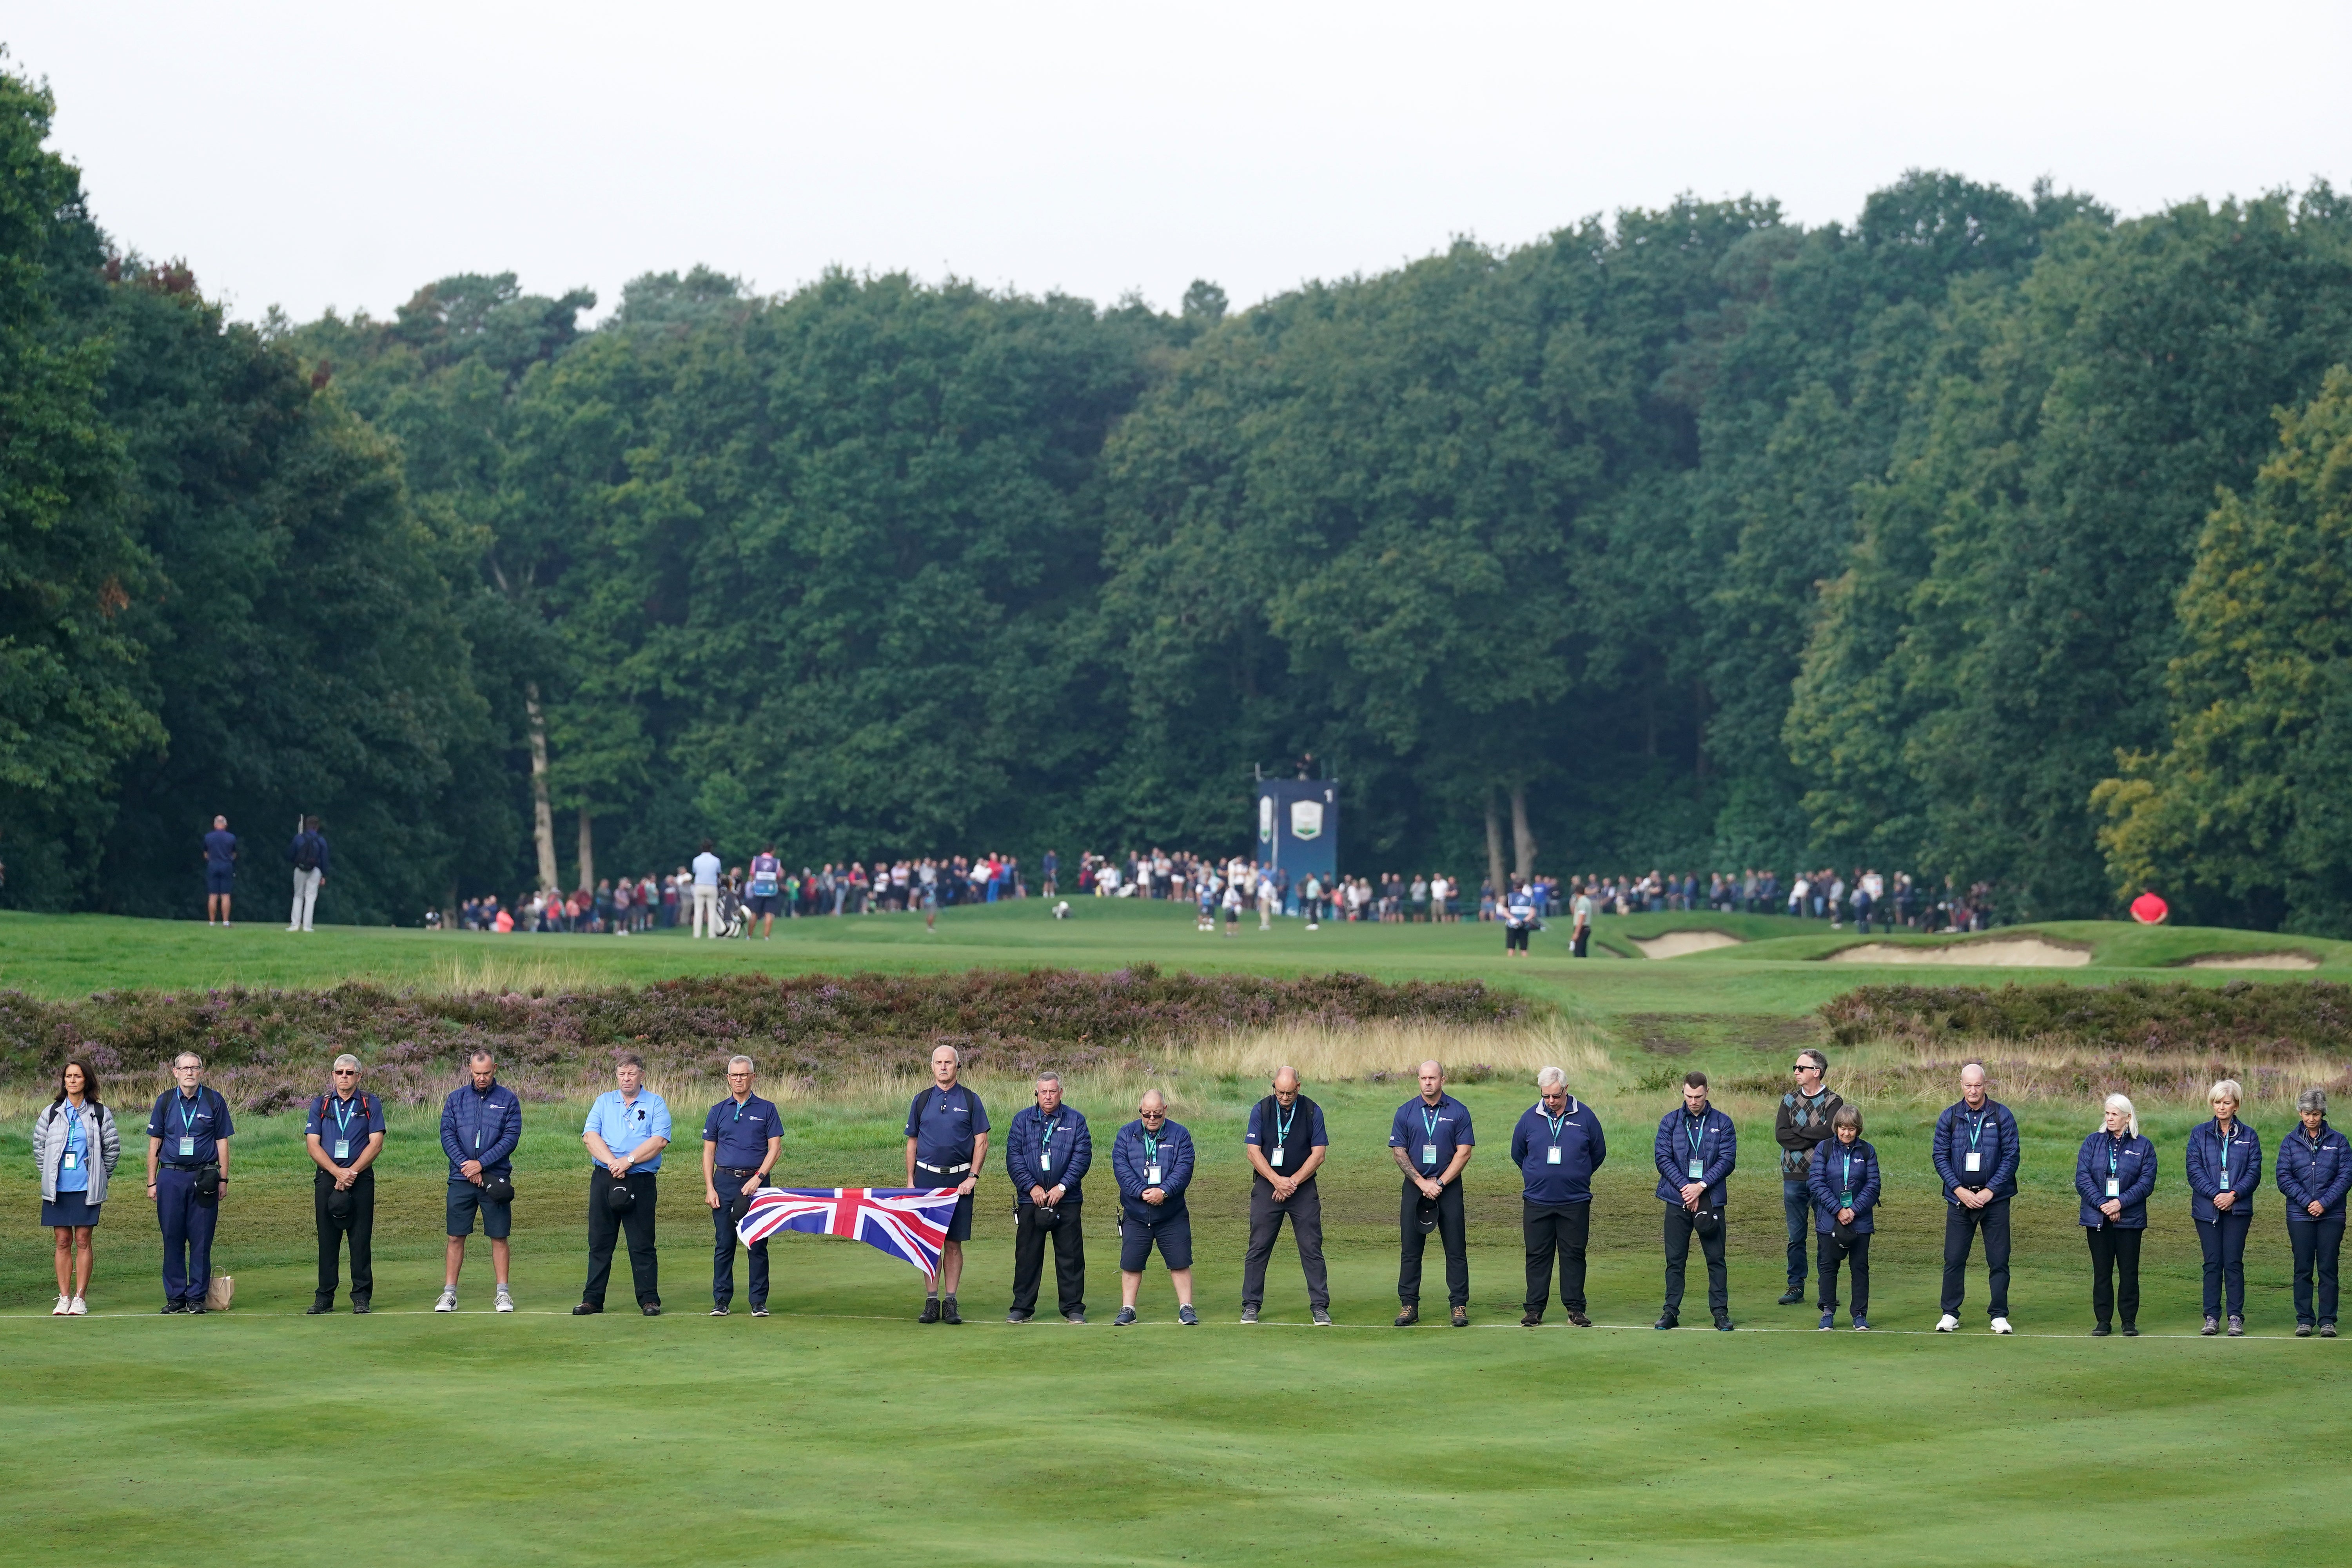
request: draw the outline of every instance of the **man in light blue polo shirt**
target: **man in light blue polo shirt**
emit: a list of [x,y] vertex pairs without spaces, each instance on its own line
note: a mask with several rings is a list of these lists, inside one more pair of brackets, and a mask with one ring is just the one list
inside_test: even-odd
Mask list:
[[625,1228],[636,1299],[646,1317],[660,1315],[655,1228],[657,1172],[672,1130],[670,1112],[661,1096],[643,1087],[643,1062],[637,1055],[625,1052],[616,1057],[616,1089],[598,1097],[583,1127],[583,1142],[596,1164],[592,1167],[588,1216],[589,1268],[582,1302],[572,1310],[576,1316],[602,1312],[615,1237]]

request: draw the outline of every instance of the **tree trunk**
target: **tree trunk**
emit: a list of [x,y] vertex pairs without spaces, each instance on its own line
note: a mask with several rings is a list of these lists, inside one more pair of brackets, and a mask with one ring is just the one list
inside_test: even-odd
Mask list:
[[594,868],[592,818],[587,806],[582,805],[578,812],[578,887],[593,890],[596,885]]
[[526,710],[530,757],[530,776],[540,890],[551,891],[558,889],[559,879],[549,786],[549,763],[545,722],[535,681],[525,684]]
[[1506,878],[1502,827],[1494,790],[1490,785],[1485,799],[1485,821],[1489,883],[1498,901],[1508,893],[1508,886]]
[[1527,810],[1526,785],[1515,783],[1510,788],[1510,799],[1514,850],[1517,874],[1523,879],[1533,878],[1538,846],[1529,826]]

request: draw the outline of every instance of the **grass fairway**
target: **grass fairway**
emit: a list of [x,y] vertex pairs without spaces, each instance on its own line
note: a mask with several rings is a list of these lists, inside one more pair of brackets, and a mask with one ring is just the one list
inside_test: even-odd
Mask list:
[[[1113,1330],[1118,1279],[1107,1182],[1087,1208],[1089,1326],[1003,1324],[1011,1269],[1008,1193],[992,1156],[958,1330],[916,1326],[917,1275],[856,1243],[780,1238],[771,1320],[735,1317],[706,1318],[709,1224],[685,1169],[665,1174],[663,1318],[570,1319],[583,1262],[580,1107],[530,1105],[516,1228],[518,1315],[490,1315],[487,1251],[477,1241],[460,1315],[436,1317],[441,1168],[429,1115],[398,1110],[379,1186],[376,1314],[309,1319],[310,1204],[296,1117],[247,1120],[215,1263],[238,1278],[237,1308],[203,1320],[155,1317],[156,1226],[131,1188],[108,1206],[90,1320],[52,1321],[21,1093],[0,1135],[0,1432],[15,1452],[72,1456],[79,1485],[45,1485],[28,1459],[0,1500],[0,1562],[207,1555],[242,1565],[315,1561],[331,1531],[382,1562],[875,1563],[1811,1563],[1843,1551],[1886,1564],[2332,1561],[2352,1521],[2345,1342],[2294,1341],[2279,1200],[2263,1193],[2249,1254],[2251,1338],[2198,1339],[2197,1262],[2179,1163],[2186,1110],[2149,1115],[2164,1169],[2144,1271],[2143,1339],[2093,1341],[2070,1163],[2091,1110],[2027,1106],[2011,1340],[1984,1332],[1982,1265],[1972,1269],[1964,1334],[1932,1335],[1942,1214],[1925,1152],[1933,1107],[1873,1107],[1870,1131],[1890,1175],[1873,1283],[1877,1336],[1816,1333],[1811,1310],[1782,1307],[1779,1193],[1761,1097],[1735,1100],[1743,1145],[1731,1215],[1732,1333],[1651,1331],[1661,1286],[1648,1139],[1685,1063],[1750,1077],[1777,1068],[1817,1001],[1871,980],[2062,977],[1730,957],[1567,962],[1560,942],[1507,969],[1491,928],[1344,928],[1199,939],[1181,912],[1088,906],[1059,926],[1034,908],[946,915],[931,939],[913,921],[812,921],[772,945],[323,931],[312,939],[129,921],[0,920],[0,983],[60,996],[117,984],[319,984],[349,973],[444,982],[452,964],[556,965],[566,984],[731,965],[771,970],[1137,962],[1507,977],[1603,1031],[1615,1065],[1587,1085],[1612,1139],[1595,1208],[1591,1330],[1516,1327],[1523,1288],[1507,1129],[1531,1091],[1505,1081],[1460,1088],[1484,1141],[1469,1172],[1473,1329],[1394,1331],[1397,1180],[1382,1146],[1399,1084],[1317,1084],[1335,1147],[1324,1190],[1338,1327],[1311,1329],[1287,1237],[1274,1258],[1265,1325],[1235,1324],[1247,1194],[1239,1131],[1258,1085],[1204,1077],[1176,1087],[1203,1156],[1193,1191],[1202,1327],[1181,1330],[1155,1261],[1139,1327]],[[896,1115],[877,1100],[787,1107],[786,1183],[895,1182]],[[2168,955],[2132,951],[2062,976],[2077,984],[2149,972]],[[1129,1107],[1082,1100],[1102,1152]],[[2244,934],[2159,932],[2199,952]],[[1000,1130],[1016,1107],[1011,1086],[985,1085]],[[1696,1271],[1685,1322],[1704,1322],[1704,1271]],[[1434,1247],[1423,1302],[1444,1300]],[[683,1131],[702,1107],[674,1092]],[[2100,927],[2092,944],[2149,935]]]

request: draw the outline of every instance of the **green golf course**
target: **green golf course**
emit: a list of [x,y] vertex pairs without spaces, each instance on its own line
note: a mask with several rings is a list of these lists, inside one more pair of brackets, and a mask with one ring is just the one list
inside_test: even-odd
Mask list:
[[[1142,1079],[1130,1071],[1073,1079],[1097,1147],[1086,1217],[1088,1325],[1010,1324],[1011,1194],[992,1154],[955,1327],[919,1327],[919,1275],[862,1244],[785,1235],[773,1243],[772,1317],[749,1318],[740,1258],[735,1315],[713,1319],[695,1130],[718,1085],[657,1080],[679,1123],[659,1199],[664,1316],[572,1320],[584,1265],[583,1103],[529,1102],[517,1161],[513,1316],[492,1315],[487,1247],[473,1243],[457,1315],[437,1316],[443,1169],[431,1108],[395,1106],[379,1177],[373,1314],[307,1317],[316,1256],[299,1114],[242,1115],[214,1265],[236,1279],[235,1308],[200,1320],[157,1316],[159,1237],[135,1183],[149,1075],[105,1086],[127,1134],[85,1320],[58,1321],[28,1136],[40,1083],[0,1083],[1,1434],[78,1467],[82,1485],[51,1493],[28,1464],[0,1502],[0,1534],[33,1560],[204,1552],[236,1564],[295,1563],[354,1546],[385,1561],[979,1563],[1811,1563],[1867,1541],[1874,1562],[1959,1564],[2328,1561],[2352,1521],[2346,1341],[2294,1340],[2281,1203],[2265,1181],[2248,1251],[2248,1337],[2199,1338],[2199,1264],[2179,1152],[2202,1109],[2187,1096],[2139,1101],[2162,1165],[2143,1268],[2142,1338],[2094,1340],[2072,1165],[2098,1103],[2042,1087],[2012,1100],[2025,1141],[2008,1339],[1986,1331],[1982,1261],[1972,1264],[1960,1334],[1934,1335],[1943,1214],[1927,1144],[1966,1047],[1834,1046],[1829,1082],[1863,1108],[1885,1169],[1868,1334],[1817,1332],[1812,1307],[1780,1307],[1783,1238],[1770,1113],[1792,1049],[1826,1038],[1814,1009],[1860,984],[2302,983],[2352,975],[2352,943],[2077,921],[1923,942],[1916,962],[1831,959],[1867,938],[1771,916],[1654,915],[1603,920],[1591,959],[1572,960],[1559,922],[1511,961],[1494,926],[1345,926],[1200,935],[1185,908],[1077,900],[1066,921],[1034,900],[940,915],[785,921],[772,942],[459,934],[0,915],[0,989],[59,1003],[128,989],[316,988],[361,978],[397,987],[552,992],[718,971],[793,973],[1042,967],[1352,971],[1391,981],[1475,978],[1526,994],[1544,1017],[1508,1037],[1454,1037],[1482,1080],[1454,1083],[1482,1141],[1469,1171],[1471,1327],[1444,1326],[1442,1252],[1433,1243],[1422,1326],[1395,1330],[1398,1180],[1384,1145],[1417,1036],[1366,1036],[1343,1082],[1308,1077],[1332,1136],[1322,1186],[1336,1324],[1313,1328],[1289,1236],[1275,1250],[1263,1324],[1237,1323],[1248,1184],[1240,1133],[1264,1084],[1248,1045],[1163,1051],[1151,1076],[1195,1136],[1196,1328],[1183,1328],[1156,1258],[1135,1327],[1113,1328],[1118,1287],[1108,1147]],[[1508,1132],[1551,1048],[1609,1131],[1612,1156],[1595,1182],[1590,1329],[1518,1326],[1524,1286]],[[1706,1068],[1742,1138],[1728,1219],[1733,1334],[1707,1331],[1699,1266],[1679,1331],[1655,1332],[1661,1271],[1651,1136],[1689,1067]],[[917,1052],[898,1071],[784,1096],[783,1185],[898,1184],[904,1107],[922,1066]],[[1638,945],[1676,931],[1738,941],[1662,961]],[[1026,1084],[978,1078],[1001,1139]],[[2244,1108],[2270,1150],[2292,1118],[2276,1096]],[[2307,975],[2189,965],[2293,953]],[[2020,968],[2013,944],[2031,939],[2068,956]],[[1970,942],[2012,943],[2006,963],[1969,963]],[[2001,1093],[2005,1047],[1984,1049]]]

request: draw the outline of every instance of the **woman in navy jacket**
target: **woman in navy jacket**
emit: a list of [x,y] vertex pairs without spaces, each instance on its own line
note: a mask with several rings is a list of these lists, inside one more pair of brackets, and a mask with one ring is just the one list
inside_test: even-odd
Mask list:
[[2093,1265],[2094,1337],[2105,1337],[2112,1331],[2112,1317],[2119,1304],[2124,1335],[2137,1337],[2136,1320],[2140,1302],[2138,1264],[2147,1222],[2147,1204],[2156,1185],[2158,1161],[2152,1142],[2139,1133],[2133,1101],[2118,1092],[2105,1097],[2103,1127],[2085,1139],[2078,1154],[2075,1185],[2080,1198],[2079,1224],[2084,1230]]
[[2228,1333],[2233,1337],[2243,1335],[2243,1254],[2251,1221],[2252,1203],[2262,1178],[2262,1149],[2255,1131],[2236,1120],[2243,1090],[2236,1079],[2222,1079],[2208,1092],[2214,1118],[2190,1131],[2185,1157],[2194,1217],[2203,1255],[2203,1334],[2210,1336],[2219,1332],[2223,1288],[2227,1286]]
[[[2326,1091],[2313,1087],[2298,1097],[2299,1125],[2284,1137],[2275,1161],[2275,1184],[2285,1199],[2286,1219],[2294,1262],[2294,1295],[2299,1336],[2336,1336],[2337,1261],[2347,1220],[2346,1195],[2352,1187],[2352,1143],[2326,1122]],[[2314,1274],[2317,1281],[2316,1313],[2313,1296]]]
[[1832,1115],[1832,1137],[1813,1145],[1807,1182],[1814,1207],[1822,1331],[1833,1330],[1837,1300],[1837,1272],[1841,1262],[1850,1260],[1852,1268],[1851,1325],[1855,1331],[1868,1331],[1869,1247],[1882,1181],[1875,1149],[1862,1138],[1863,1118],[1859,1109],[1844,1104]]

